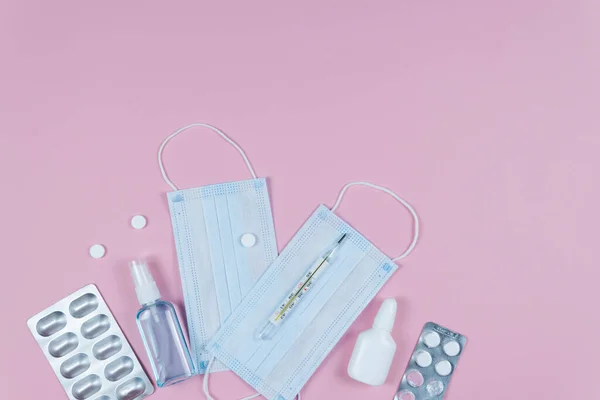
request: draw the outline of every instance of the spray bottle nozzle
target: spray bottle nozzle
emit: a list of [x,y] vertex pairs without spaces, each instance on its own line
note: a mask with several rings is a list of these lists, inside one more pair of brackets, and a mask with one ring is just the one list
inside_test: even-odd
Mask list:
[[134,260],[129,263],[131,273],[135,287],[135,290],[140,304],[146,304],[154,302],[160,298],[160,293],[156,284],[149,270],[147,263],[142,260]]

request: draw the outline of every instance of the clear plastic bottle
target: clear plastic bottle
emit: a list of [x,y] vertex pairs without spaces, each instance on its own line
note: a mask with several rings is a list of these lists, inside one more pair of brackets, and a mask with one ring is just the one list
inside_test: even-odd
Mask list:
[[152,277],[145,262],[137,260],[130,262],[130,267],[135,286],[137,296],[142,308],[138,311],[136,316],[137,324],[150,360],[157,384],[160,387],[171,385],[182,381],[192,376],[194,371],[190,353],[174,308],[170,302],[160,299],[160,293],[155,282]]

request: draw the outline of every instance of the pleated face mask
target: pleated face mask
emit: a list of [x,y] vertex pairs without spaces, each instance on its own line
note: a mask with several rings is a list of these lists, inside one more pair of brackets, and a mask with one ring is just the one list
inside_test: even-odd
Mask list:
[[[159,150],[158,161],[164,180],[175,190],[167,194],[184,296],[192,355],[197,373],[205,373],[209,358],[206,348],[207,341],[213,336],[268,266],[278,256],[270,203],[265,178],[257,178],[243,150],[220,130],[207,124],[192,124],[176,131],[164,140]],[[185,130],[196,126],[208,128],[221,136],[241,154],[253,178],[249,180],[223,183],[182,190],[177,188],[167,176],[162,160],[162,153],[167,143],[174,137]],[[210,372],[228,369],[220,363],[214,363]]]
[[[252,289],[242,303],[231,315],[207,346],[209,353],[232,370],[265,397],[271,400],[291,400],[301,389],[342,336],[397,268],[396,261],[407,256],[416,245],[419,228],[418,218],[414,210],[408,203],[386,188],[363,182],[354,182],[346,185],[331,210],[322,205],[318,207]],[[391,259],[334,213],[346,191],[352,185],[362,185],[386,192],[405,206],[414,218],[414,237],[409,247],[401,256]],[[209,398],[207,378],[205,374],[205,390]],[[372,210],[375,218],[378,209],[373,205]]]

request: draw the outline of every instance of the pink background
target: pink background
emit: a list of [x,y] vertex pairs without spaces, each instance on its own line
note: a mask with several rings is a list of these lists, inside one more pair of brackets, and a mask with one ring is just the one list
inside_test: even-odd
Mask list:
[[[65,395],[26,326],[27,318],[87,283],[96,282],[144,365],[149,366],[134,320],[137,304],[125,261],[145,253],[160,265],[158,281],[166,298],[183,303],[165,194],[169,189],[159,174],[155,151],[165,135],[190,122],[209,122],[228,132],[246,151],[258,174],[269,178],[278,243],[280,250],[320,202],[331,206],[343,184],[359,178],[390,187],[413,203],[423,220],[423,235],[418,247],[343,338],[303,390],[306,400],[325,398],[391,400],[422,325],[430,319],[466,334],[470,340],[446,399],[600,399],[597,362],[599,357],[598,273],[600,50],[600,5],[596,0],[418,1],[341,1],[261,2],[69,1],[0,1],[0,180],[4,189],[0,206],[2,251],[0,397],[6,399],[65,399]],[[199,129],[179,137],[166,149],[165,162],[173,180],[183,188],[250,177],[237,153],[215,135]],[[375,389],[353,381],[344,373],[357,333],[369,326],[382,298],[396,296],[400,306],[394,333],[399,349],[386,385]],[[410,217],[390,197],[362,188],[352,188],[338,213],[392,257],[401,252],[411,236]],[[217,399],[236,399],[252,391],[230,372],[215,375],[210,384]],[[152,399],[202,399],[200,377],[171,388],[158,390]],[[138,212],[148,216],[149,226],[140,232],[129,227],[129,218]],[[109,251],[103,260],[90,259],[88,246],[102,242]]]

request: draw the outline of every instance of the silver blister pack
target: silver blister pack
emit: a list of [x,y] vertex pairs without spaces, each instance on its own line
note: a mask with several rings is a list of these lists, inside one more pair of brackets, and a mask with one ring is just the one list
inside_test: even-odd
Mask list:
[[451,378],[464,349],[467,341],[466,337],[432,322],[428,322],[424,326],[397,391],[394,400],[425,400],[431,399],[440,400],[444,398]]
[[27,322],[29,328],[41,348],[70,400],[131,400],[143,398],[153,393],[154,388],[140,364],[132,349],[95,285],[90,284],[59,301],[52,306],[30,318]]

